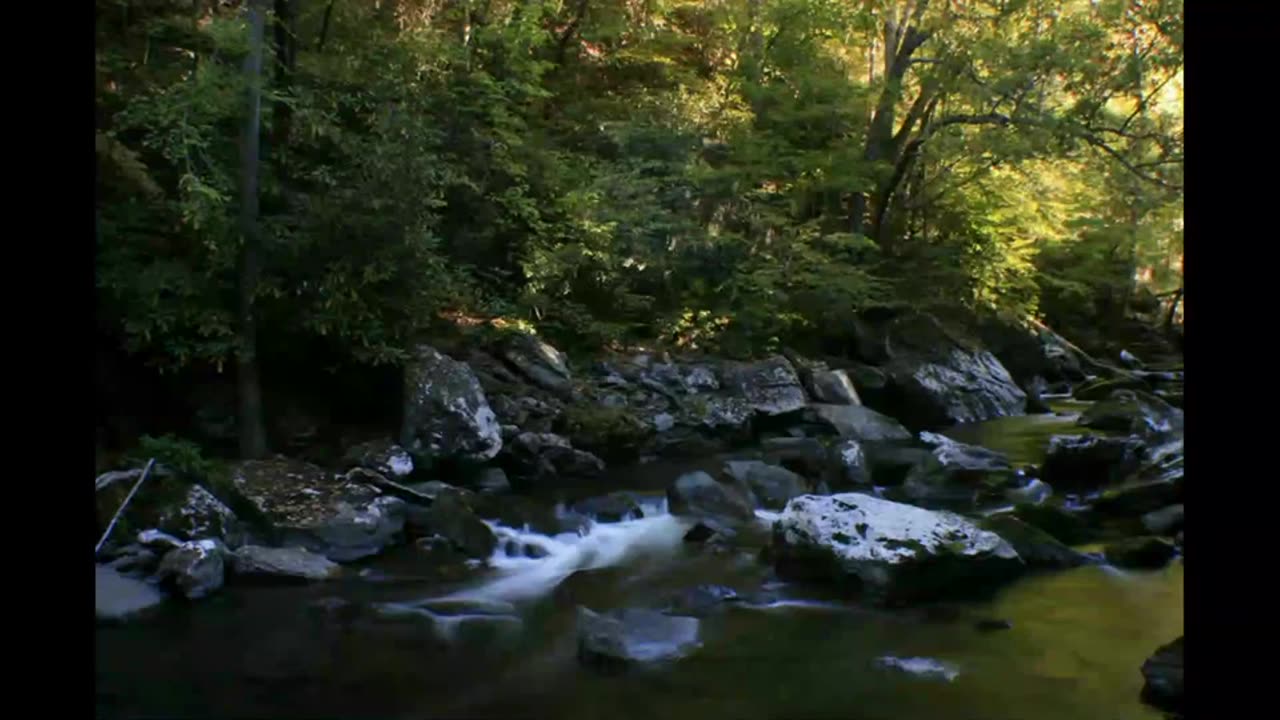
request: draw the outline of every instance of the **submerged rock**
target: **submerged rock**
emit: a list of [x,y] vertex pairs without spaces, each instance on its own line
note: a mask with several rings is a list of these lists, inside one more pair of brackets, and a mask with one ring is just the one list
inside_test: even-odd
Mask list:
[[750,501],[742,491],[733,485],[718,482],[707,473],[699,471],[680,475],[667,490],[670,513],[674,515],[684,515],[713,519],[731,524],[750,521],[755,518],[754,509]]
[[453,459],[484,461],[494,458],[502,448],[503,443],[498,422],[477,377],[467,364],[457,361],[426,345],[416,347],[414,358],[405,366],[405,402],[400,443],[413,457],[428,467],[440,460]]
[[212,540],[189,541],[167,553],[162,559],[156,574],[158,579],[163,581],[171,580],[188,599],[199,599],[219,590],[224,583],[224,550],[217,541]]
[[622,491],[579,501],[572,506],[574,512],[593,518],[598,522],[617,522],[636,519],[643,517],[643,511],[636,496],[633,493]]
[[1120,541],[1107,546],[1103,552],[1109,563],[1118,567],[1138,569],[1157,569],[1162,567],[1175,557],[1177,551],[1172,543],[1165,539],[1154,537],[1140,537]]
[[335,562],[346,562],[378,554],[401,536],[405,520],[405,502],[367,485],[349,482],[307,463],[282,458],[272,460],[250,461],[241,464],[233,471],[232,486],[245,502],[268,524],[275,539],[274,545],[297,546],[322,554]]
[[274,548],[250,545],[239,548],[231,557],[231,568],[236,575],[295,581],[315,581],[336,578],[341,572],[341,567],[321,555],[299,548]]
[[486,559],[492,555],[497,545],[497,539],[489,525],[480,519],[464,499],[458,494],[442,493],[437,496],[429,509],[414,521],[422,524],[414,530],[424,535],[433,535],[447,540],[456,552],[469,558]]
[[1155,653],[1143,663],[1141,671],[1145,681],[1141,697],[1145,702],[1168,712],[1181,713],[1183,709],[1184,646],[1184,637],[1180,637],[1170,643],[1157,649]]
[[847,493],[830,496],[805,495],[791,501],[773,527],[773,554],[779,575],[844,583],[867,598],[881,604],[930,600],[953,594],[962,594],[973,586],[1008,579],[1026,567],[1012,546],[999,536],[951,513],[930,511],[861,494]]
[[163,594],[151,584],[124,576],[114,569],[101,565],[95,565],[95,615],[100,620],[123,620],[137,615],[162,603],[164,599]]
[[979,525],[985,529],[994,532],[1010,543],[1030,568],[1061,569],[1080,566],[1091,562],[1088,557],[1068,547],[1049,534],[1010,515],[1002,514],[984,519]]
[[673,597],[664,612],[669,615],[695,617],[704,617],[718,611],[723,610],[726,603],[736,602],[740,599],[738,593],[732,588],[716,585],[701,585],[684,591]]
[[801,495],[808,491],[808,485],[802,476],[783,468],[757,461],[729,461],[724,466],[723,473],[730,478],[742,489],[757,500],[760,506],[770,509],[781,510],[791,498]]
[[1146,445],[1141,439],[1129,437],[1105,437],[1089,435],[1057,435],[1050,438],[1043,470],[1043,479],[1054,487],[1062,489],[1094,489],[1115,483],[1127,477],[1139,468],[1145,457]]
[[605,613],[598,613],[579,605],[577,626],[579,657],[584,663],[611,666],[625,666],[677,660],[688,655],[700,646],[698,618],[671,616],[657,611],[641,609],[627,609]]

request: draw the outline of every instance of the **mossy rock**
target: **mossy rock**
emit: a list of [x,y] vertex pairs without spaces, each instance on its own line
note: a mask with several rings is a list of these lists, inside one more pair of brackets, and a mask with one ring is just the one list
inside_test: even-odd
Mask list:
[[626,461],[638,457],[640,450],[653,434],[654,428],[626,408],[581,404],[567,406],[557,421],[557,431],[569,439],[574,447],[592,452],[608,462]]
[[995,533],[1010,543],[1030,567],[1053,569],[1076,567],[1088,563],[1088,557],[1068,547],[1048,533],[1011,515],[1003,514],[987,518],[979,523],[980,527]]
[[[126,544],[133,541],[139,532],[149,529],[158,529],[184,540],[203,538],[225,538],[232,529],[236,516],[217,495],[189,478],[157,467],[147,478],[121,515],[111,533],[109,543]],[[116,481],[95,493],[96,532],[101,536],[137,481],[137,477],[128,477]]]
[[1013,516],[1030,526],[1040,529],[1059,541],[1069,545],[1076,545],[1096,540],[1098,536],[1098,529],[1079,513],[1075,513],[1053,504],[1034,505],[1021,503],[1014,508]]

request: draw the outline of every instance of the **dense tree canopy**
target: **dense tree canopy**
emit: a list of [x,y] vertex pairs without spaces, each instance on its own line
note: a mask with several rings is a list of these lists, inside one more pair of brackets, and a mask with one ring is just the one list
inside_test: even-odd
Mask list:
[[[853,312],[877,305],[1008,310],[1086,326],[1124,311],[1140,288],[1163,294],[1181,288],[1182,6],[1170,0],[282,0],[268,3],[261,73],[245,72],[255,47],[249,2],[97,0],[98,284],[102,333],[137,361],[159,370],[234,369],[236,356],[306,343],[323,342],[362,364],[396,364],[414,339],[455,317],[531,322],[572,349],[645,339],[745,351],[838,331]],[[246,232],[244,140],[251,86],[261,93],[258,207]],[[246,286],[244,258],[252,256],[255,275]],[[246,336],[245,311],[257,321]]]

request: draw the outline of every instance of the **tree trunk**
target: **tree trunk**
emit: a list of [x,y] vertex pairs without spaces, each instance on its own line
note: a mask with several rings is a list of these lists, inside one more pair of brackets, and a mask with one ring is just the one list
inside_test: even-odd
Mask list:
[[[296,34],[297,0],[274,0],[274,25],[275,47],[277,62],[275,75],[277,87],[281,94],[285,93],[290,86],[296,65],[297,46]],[[279,162],[284,163],[283,150],[287,145],[292,123],[292,109],[285,101],[276,101],[274,109],[271,147]]]
[[316,48],[317,52],[322,50],[328,35],[334,3],[335,0],[330,0],[326,7],[323,17],[322,24]]
[[248,7],[250,31],[250,49],[244,64],[244,75],[248,88],[248,110],[241,139],[240,224],[243,241],[239,261],[239,281],[238,288],[239,314],[237,370],[240,448],[243,459],[260,458],[266,454],[266,437],[257,354],[254,302],[260,269],[260,230],[258,220],[260,152],[262,63],[264,38],[265,0],[250,0]]
[[1178,306],[1182,298],[1183,292],[1183,288],[1180,287],[1175,291],[1170,303],[1170,307],[1164,322],[1164,330],[1166,334],[1171,333]]

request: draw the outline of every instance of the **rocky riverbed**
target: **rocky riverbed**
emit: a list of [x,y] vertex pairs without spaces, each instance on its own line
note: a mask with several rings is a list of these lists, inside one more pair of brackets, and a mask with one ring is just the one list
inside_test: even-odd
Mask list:
[[[916,314],[865,327],[852,358],[806,358],[792,352],[747,361],[641,353],[613,356],[579,367],[534,335],[515,335],[499,346],[449,353],[423,345],[406,371],[404,423],[383,440],[352,446],[333,468],[282,457],[236,465],[225,478],[191,478],[159,468],[107,542],[97,564],[99,706],[103,716],[172,714],[306,716],[316,714],[519,715],[522,708],[570,718],[658,710],[679,716],[829,714],[856,703],[867,717],[924,718],[942,703],[988,718],[1073,717],[1147,718],[1181,710],[1182,410],[1167,401],[1182,392],[1180,371],[1122,371],[1076,355],[1056,336],[1033,332],[1019,343],[972,339]],[[111,515],[138,475],[128,469],[96,479],[100,522]]]

